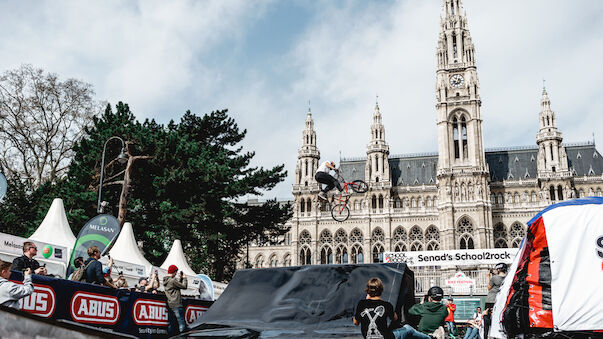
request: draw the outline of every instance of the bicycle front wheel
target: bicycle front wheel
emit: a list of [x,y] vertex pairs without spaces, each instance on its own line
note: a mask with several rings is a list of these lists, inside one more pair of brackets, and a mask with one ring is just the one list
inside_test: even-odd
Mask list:
[[345,202],[341,202],[334,205],[331,210],[332,218],[336,221],[341,222],[345,221],[349,218],[350,214],[350,210]]
[[353,191],[357,193],[364,193],[368,191],[368,186],[365,181],[359,180],[355,180],[350,185]]

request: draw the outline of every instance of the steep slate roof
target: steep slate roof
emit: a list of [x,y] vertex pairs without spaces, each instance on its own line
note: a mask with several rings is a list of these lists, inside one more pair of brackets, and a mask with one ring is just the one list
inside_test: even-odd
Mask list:
[[[521,146],[514,147],[486,149],[486,161],[489,165],[491,182],[499,182],[506,180],[532,179],[537,178],[537,164],[538,146]],[[412,185],[435,184],[438,158],[437,153],[426,153],[424,154],[390,155],[389,162],[393,184],[401,186]],[[574,176],[601,176],[603,172],[603,157],[596,149],[594,143],[570,144],[565,144],[568,161],[568,165]],[[364,180],[366,158],[356,158],[352,159],[342,159],[340,166],[345,179],[349,181],[360,179]]]

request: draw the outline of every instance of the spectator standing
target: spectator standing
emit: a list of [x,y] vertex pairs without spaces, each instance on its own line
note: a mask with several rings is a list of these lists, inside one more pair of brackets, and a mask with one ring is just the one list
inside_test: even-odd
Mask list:
[[449,335],[453,337],[454,339],[455,333],[455,325],[454,314],[456,309],[456,305],[454,304],[452,296],[448,298],[448,303],[446,307],[448,311],[448,315],[445,319],[446,324],[448,329]]
[[486,298],[485,307],[485,312],[486,314],[483,319],[485,337],[488,337],[488,332],[490,328],[491,322],[491,317],[492,309],[496,301],[496,297],[503,283],[506,276],[507,270],[507,265],[504,263],[500,263],[495,266],[494,271],[491,271],[492,275],[489,282],[488,287],[488,293]]
[[149,284],[149,279],[145,277],[141,277],[137,286],[136,285],[136,290],[139,292],[143,292],[156,294],[159,287],[159,280],[157,272],[155,269],[150,278],[150,282]]
[[37,247],[35,243],[29,241],[23,242],[23,255],[20,257],[14,259],[12,265],[12,270],[19,271],[21,272],[27,268],[29,268],[36,274],[43,275],[47,274],[46,268],[41,266],[40,265],[37,260],[34,259],[34,257],[37,253]]
[[443,326],[444,320],[448,314],[446,307],[441,302],[444,292],[439,286],[433,286],[428,290],[427,301],[420,304],[415,304],[409,309],[409,313],[413,315],[417,315],[421,317],[418,327],[418,330],[407,324],[400,328],[393,331],[396,339],[405,338],[429,339],[433,337],[440,339],[444,339],[445,333]]
[[74,264],[75,270],[66,278],[71,281],[74,274],[78,269],[84,265],[84,260],[81,256],[74,259]]
[[463,339],[468,339],[479,338],[479,330],[482,324],[482,312],[481,307],[477,307],[476,313],[474,313],[473,317],[474,318],[468,321],[468,326],[467,330]]
[[102,264],[98,261],[101,256],[101,252],[97,246],[91,246],[88,251],[89,258],[83,263],[86,268],[86,282],[94,284],[105,285],[106,283],[102,269]]
[[11,263],[0,260],[0,305],[10,307],[15,309],[19,309],[19,300],[33,293],[34,288],[31,275],[33,271],[29,268],[26,268],[23,273],[24,278],[22,285],[9,281],[11,270]]
[[176,277],[178,270],[177,265],[170,265],[168,268],[168,276],[163,277],[163,281],[168,307],[168,319],[169,323],[168,330],[168,334],[173,333],[174,327],[174,321],[177,321],[179,332],[183,332],[187,330],[187,326],[185,321],[181,293],[181,289],[187,289],[188,280],[184,278],[183,272],[181,270],[178,278]]
[[126,279],[120,271],[120,274],[119,274],[115,284],[117,288],[127,288],[129,287]]
[[392,304],[381,299],[384,286],[382,282],[379,278],[371,278],[367,283],[365,290],[367,294],[366,298],[358,302],[353,320],[354,325],[361,325],[361,331],[364,338],[379,338],[390,339],[394,338],[392,331],[388,328],[387,319],[389,318],[390,322],[397,320],[397,316],[394,311]]

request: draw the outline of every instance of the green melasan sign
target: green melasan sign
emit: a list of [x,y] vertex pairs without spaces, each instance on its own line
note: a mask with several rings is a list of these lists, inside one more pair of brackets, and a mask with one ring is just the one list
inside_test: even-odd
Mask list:
[[70,270],[74,269],[73,263],[74,259],[81,256],[84,260],[88,258],[88,249],[92,246],[97,246],[101,252],[104,252],[105,248],[117,237],[121,229],[118,221],[114,216],[106,214],[101,214],[88,221],[80,231],[70,258],[69,266]]

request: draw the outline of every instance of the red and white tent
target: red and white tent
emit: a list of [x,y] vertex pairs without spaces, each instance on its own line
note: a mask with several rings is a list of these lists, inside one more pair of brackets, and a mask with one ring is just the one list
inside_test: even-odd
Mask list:
[[548,332],[603,331],[603,197],[591,197],[568,201],[550,206],[538,214],[528,222],[528,232],[521,245],[519,251],[497,298],[493,313],[493,319],[490,336],[497,338],[505,338],[524,333],[542,334]]

